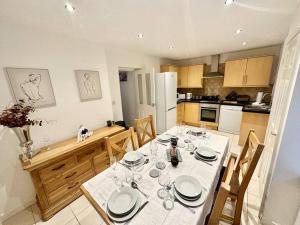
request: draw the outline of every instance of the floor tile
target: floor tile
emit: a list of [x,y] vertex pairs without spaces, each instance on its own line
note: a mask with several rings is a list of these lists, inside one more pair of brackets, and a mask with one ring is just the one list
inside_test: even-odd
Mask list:
[[85,196],[82,196],[80,197],[74,201],[69,205],[71,209],[75,215],[75,216],[77,215],[85,209],[89,207],[90,205],[91,207],[91,205],[88,200],[87,200]]
[[64,225],[71,221],[75,219],[75,217],[72,211],[69,206],[66,207],[60,211],[47,221],[43,222],[40,217],[39,209],[36,204],[32,206],[33,216],[34,214],[34,219],[36,223],[36,225]]
[[100,216],[92,206],[90,206],[84,210],[77,216],[76,217],[81,225],[100,225],[104,224],[104,222]]
[[31,208],[32,207],[29,207],[25,209],[16,214],[5,221],[4,220],[3,225],[34,225],[35,223]]
[[80,225],[77,219],[75,219],[77,218],[73,219],[64,225]]

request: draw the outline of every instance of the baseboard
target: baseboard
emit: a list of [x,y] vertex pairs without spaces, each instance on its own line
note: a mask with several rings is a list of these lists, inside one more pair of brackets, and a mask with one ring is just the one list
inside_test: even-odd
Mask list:
[[0,216],[0,224],[9,218],[13,216],[19,212],[36,203],[36,200],[34,199],[26,203],[22,206],[15,209],[9,212],[7,212],[4,216]]

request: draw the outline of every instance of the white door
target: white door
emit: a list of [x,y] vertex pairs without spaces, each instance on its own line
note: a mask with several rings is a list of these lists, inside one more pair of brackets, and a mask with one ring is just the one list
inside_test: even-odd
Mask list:
[[299,65],[300,41],[300,35],[298,35],[285,44],[279,69],[278,76],[277,81],[276,79],[275,89],[270,117],[269,122],[268,128],[266,133],[265,144],[265,148],[262,155],[259,174],[259,189],[260,195],[263,201],[262,202],[260,210],[260,217],[263,210],[265,198],[266,198],[268,190],[268,186],[270,181],[273,170],[273,162],[275,161],[277,153],[276,148],[280,143],[282,134],[281,131],[284,124],[284,119],[287,115],[288,105],[291,99],[291,90],[293,90],[293,86],[295,83],[298,65]]
[[145,70],[144,69],[140,69],[135,71],[136,91],[137,101],[138,117],[141,118],[145,117],[151,114],[154,118],[154,124],[155,122],[155,84],[154,69],[150,72],[145,72]]

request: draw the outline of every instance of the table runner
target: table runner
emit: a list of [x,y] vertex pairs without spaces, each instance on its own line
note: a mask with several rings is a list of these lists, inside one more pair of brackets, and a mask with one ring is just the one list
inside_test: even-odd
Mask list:
[[[158,160],[166,162],[167,167],[164,169],[169,171],[171,182],[181,175],[189,175],[198,179],[204,188],[207,195],[206,201],[200,207],[194,208],[196,212],[194,215],[186,208],[177,202],[174,203],[174,208],[169,211],[164,209],[162,205],[163,201],[157,197],[157,190],[161,187],[158,182],[158,178],[150,178],[149,171],[156,166],[151,162],[145,165],[140,174],[144,177],[138,184],[141,189],[150,196],[148,200],[149,202],[143,210],[130,221],[130,225],[188,225],[204,225],[206,217],[209,213],[212,207],[214,194],[219,178],[222,167],[228,150],[229,142],[228,137],[222,136],[207,131],[208,138],[194,137],[191,142],[196,146],[203,144],[210,147],[219,152],[217,161],[211,162],[213,166],[209,165],[204,162],[196,160],[193,156],[183,148],[178,148],[182,154],[183,161],[175,168],[167,161],[166,150],[169,146],[158,144]],[[113,171],[109,168],[89,180],[82,185],[85,189],[105,212],[105,204],[110,195],[116,188],[116,186],[113,181],[108,175]],[[150,142],[137,150],[150,156]],[[178,130],[176,126],[164,133],[176,135]],[[187,139],[187,135],[179,136],[179,142],[182,143]],[[120,170],[127,170],[126,168],[118,164]],[[142,194],[142,203],[146,201]]]

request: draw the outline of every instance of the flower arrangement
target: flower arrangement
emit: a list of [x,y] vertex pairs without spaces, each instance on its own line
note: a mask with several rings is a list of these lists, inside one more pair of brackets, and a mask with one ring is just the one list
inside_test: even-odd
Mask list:
[[11,128],[22,127],[26,125],[32,126],[39,125],[37,126],[42,126],[42,120],[34,120],[29,117],[29,115],[35,111],[35,108],[30,105],[26,104],[24,100],[20,100],[19,103],[15,104],[12,106],[8,108],[4,109],[0,116],[0,125],[2,125]]

